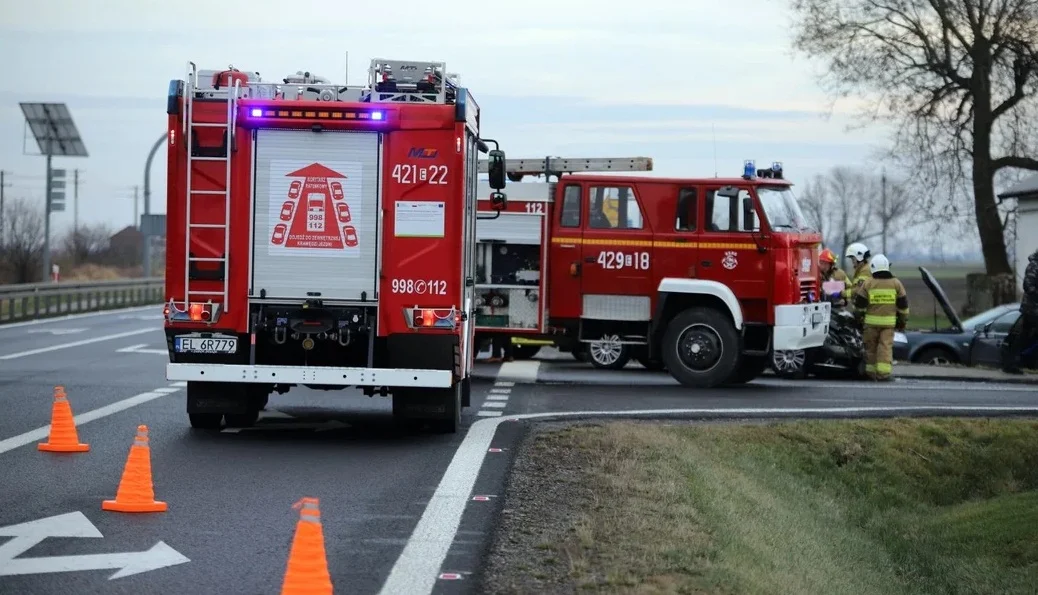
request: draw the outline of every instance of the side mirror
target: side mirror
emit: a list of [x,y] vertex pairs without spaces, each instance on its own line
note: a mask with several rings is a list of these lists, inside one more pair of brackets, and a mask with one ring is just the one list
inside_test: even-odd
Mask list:
[[495,190],[501,190],[505,188],[506,184],[505,153],[498,149],[489,150],[488,159],[488,165],[489,185]]
[[490,198],[491,208],[496,211],[500,211],[504,210],[507,206],[507,199],[506,194],[499,192],[492,192]]
[[753,207],[752,197],[747,197],[742,200],[743,220],[744,231],[756,231],[758,228],[756,217],[756,213]]
[[986,323],[983,327],[983,332],[985,336],[988,336],[994,324],[994,321],[993,321]]

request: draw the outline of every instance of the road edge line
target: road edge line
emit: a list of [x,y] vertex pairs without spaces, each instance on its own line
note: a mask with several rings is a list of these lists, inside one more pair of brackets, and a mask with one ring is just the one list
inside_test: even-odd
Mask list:
[[578,417],[629,417],[692,415],[731,415],[764,416],[771,414],[842,414],[931,412],[990,413],[1038,413],[1038,406],[919,406],[808,408],[708,408],[608,411],[575,411],[519,414],[479,420],[473,423],[459,446],[407,542],[391,569],[378,595],[423,595],[432,593],[443,564],[454,541],[471,494],[498,426],[504,423],[530,419]]
[[126,308],[122,308],[70,314],[53,317],[48,317],[24,321],[12,322],[8,323],[0,322],[0,331],[7,329],[18,328],[56,322],[63,322],[106,315],[123,314],[139,311],[143,311],[154,308],[161,308],[164,304],[160,302],[152,305],[134,306]]
[[9,354],[0,355],[0,361],[12,360],[39,354],[96,343],[117,339],[138,335],[150,332],[163,331],[162,327],[157,326],[153,328],[146,328],[108,335],[104,335],[87,339],[45,347]]
[[[184,388],[171,385],[159,388],[176,388],[178,391],[168,392],[155,392],[159,389],[147,391],[74,416],[77,427],[82,425],[149,402],[176,393]],[[0,441],[0,455],[15,449],[47,438],[50,431],[50,424]]]

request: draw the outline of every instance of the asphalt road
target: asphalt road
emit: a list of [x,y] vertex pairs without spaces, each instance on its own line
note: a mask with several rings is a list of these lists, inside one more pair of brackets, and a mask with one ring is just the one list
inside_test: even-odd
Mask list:
[[[664,374],[635,369],[606,373],[564,361],[480,365],[463,432],[451,436],[402,434],[392,426],[389,399],[363,397],[354,391],[330,392],[299,390],[273,396],[257,428],[208,434],[190,431],[184,411],[183,387],[164,380],[165,357],[158,307],[25,325],[0,325],[0,578],[0,593],[278,593],[298,515],[290,506],[304,496],[320,498],[327,561],[337,593],[476,593],[483,552],[490,541],[514,446],[533,416],[575,411],[689,410],[674,415],[754,417],[942,412],[941,407],[1025,408],[1038,413],[1038,393],[1034,387],[903,381],[890,385],[836,382],[761,380],[733,390],[688,391]],[[169,512],[135,515],[101,511],[101,501],[114,497],[137,424],[148,424],[156,498],[169,503]],[[37,451],[35,444],[45,439],[54,385],[64,385],[78,422],[79,439],[92,447],[87,454],[61,455]],[[65,514],[45,527],[11,526]],[[119,567],[136,574],[110,579]],[[149,555],[97,556],[153,550]],[[62,568],[102,567],[109,569],[56,571]]]

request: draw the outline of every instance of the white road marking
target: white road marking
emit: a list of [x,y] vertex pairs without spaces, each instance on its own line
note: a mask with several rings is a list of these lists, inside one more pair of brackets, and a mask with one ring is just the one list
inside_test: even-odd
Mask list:
[[495,401],[500,400],[507,401],[510,395],[507,394],[491,394],[486,396],[486,400],[491,400]]
[[496,381],[494,384],[495,387],[514,387],[515,383],[510,381]]
[[526,419],[605,416],[732,415],[761,416],[787,414],[806,415],[883,413],[888,414],[919,412],[992,413],[1038,413],[1038,407],[988,406],[894,406],[888,407],[780,408],[673,409],[622,411],[580,411],[513,415],[473,422],[451,461],[417,525],[383,585],[379,595],[424,595],[432,592],[444,561],[455,538],[465,509],[470,501],[472,490],[497,429],[501,424]]
[[[93,410],[74,416],[77,428],[87,423],[169,395],[171,392],[161,392],[157,389],[127,398]],[[7,452],[24,445],[43,440],[49,435],[50,425],[49,425],[0,441],[0,454]],[[75,408],[75,395],[71,394],[70,399],[74,412]],[[176,385],[170,385],[171,389]]]
[[492,388],[489,390],[490,394],[504,394],[506,395],[511,393],[512,388]]
[[96,337],[68,343],[61,344],[0,356],[0,360],[10,360],[65,349],[142,334],[152,332],[159,332],[163,329],[155,327]]
[[161,541],[147,551],[39,557],[16,557],[50,537],[104,538],[102,534],[81,511],[58,515],[0,528],[0,535],[15,538],[0,547],[0,576],[56,573],[106,569],[119,571],[109,576],[110,580],[189,562],[189,559]]
[[507,401],[488,401],[483,404],[483,408],[499,408],[503,409],[508,405]]
[[484,417],[495,417],[503,415],[503,412],[499,411],[485,410],[481,410],[477,412],[477,416]]
[[147,348],[147,343],[139,344],[117,349],[116,352],[121,353],[131,353],[154,354],[158,354],[168,356],[169,354],[167,349],[161,349]]
[[156,309],[160,312],[164,304],[155,304],[157,305],[141,306],[93,312],[81,313],[26,321],[7,323],[0,323],[0,331],[28,326],[42,325],[101,316],[110,316],[134,312],[139,312]]
[[51,329],[45,328],[43,329],[32,329],[27,331],[28,334],[49,334],[57,336],[62,335],[77,334],[89,330],[85,328],[61,328]]
[[528,382],[536,382],[540,365],[540,361],[530,360],[504,362],[499,369],[497,378],[506,378],[511,381]]

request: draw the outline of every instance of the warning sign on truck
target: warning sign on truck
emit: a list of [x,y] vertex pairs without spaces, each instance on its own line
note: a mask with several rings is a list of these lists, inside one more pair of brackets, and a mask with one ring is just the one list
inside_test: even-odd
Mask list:
[[360,256],[359,244],[362,239],[358,235],[356,222],[361,218],[361,164],[350,162],[307,163],[294,160],[273,160],[270,165],[269,212],[270,230],[268,253],[272,255],[305,255],[356,258]]

